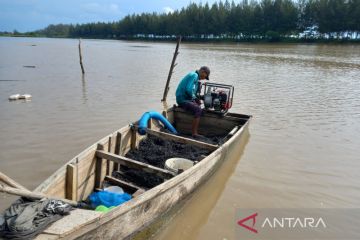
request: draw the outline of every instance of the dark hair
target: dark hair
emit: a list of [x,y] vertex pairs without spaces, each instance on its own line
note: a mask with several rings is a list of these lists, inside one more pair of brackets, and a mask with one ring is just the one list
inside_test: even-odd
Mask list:
[[206,79],[209,80],[210,71],[209,67],[205,66],[202,66],[199,70],[199,72],[202,71],[206,72],[207,76]]

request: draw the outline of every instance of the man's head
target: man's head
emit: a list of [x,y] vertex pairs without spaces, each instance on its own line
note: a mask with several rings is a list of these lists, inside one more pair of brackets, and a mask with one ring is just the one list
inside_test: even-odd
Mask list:
[[199,74],[200,80],[205,79],[209,80],[210,70],[207,66],[202,66],[199,70]]

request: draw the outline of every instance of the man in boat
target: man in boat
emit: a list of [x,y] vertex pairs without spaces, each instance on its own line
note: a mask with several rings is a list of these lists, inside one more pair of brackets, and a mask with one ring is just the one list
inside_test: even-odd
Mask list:
[[199,137],[198,130],[201,115],[202,115],[201,103],[199,98],[197,98],[196,94],[198,90],[199,86],[199,80],[205,80],[203,79],[209,80],[210,70],[207,66],[202,66],[200,69],[189,73],[181,80],[177,88],[176,93],[176,101],[179,106],[187,111],[191,112],[194,116],[192,124],[192,135],[195,137]]

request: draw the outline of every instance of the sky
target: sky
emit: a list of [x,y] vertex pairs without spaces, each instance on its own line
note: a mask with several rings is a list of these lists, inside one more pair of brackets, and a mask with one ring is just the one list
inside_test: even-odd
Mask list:
[[50,24],[57,24],[62,23],[66,24],[73,23],[103,22],[108,22],[117,21],[129,14],[147,12],[156,12],[160,13],[169,12],[187,6],[190,2],[201,3],[199,2],[213,4],[216,0],[138,0],[0,0],[0,31],[7,31],[11,32],[15,30],[22,32],[37,30],[44,28]]

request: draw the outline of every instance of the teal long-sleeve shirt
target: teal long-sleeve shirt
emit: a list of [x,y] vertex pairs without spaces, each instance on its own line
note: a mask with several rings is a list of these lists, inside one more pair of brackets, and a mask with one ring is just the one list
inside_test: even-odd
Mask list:
[[197,72],[195,71],[191,72],[184,77],[180,82],[177,88],[176,93],[176,98],[177,104],[181,104],[187,101],[190,101],[196,99],[196,93],[198,89],[199,76]]

